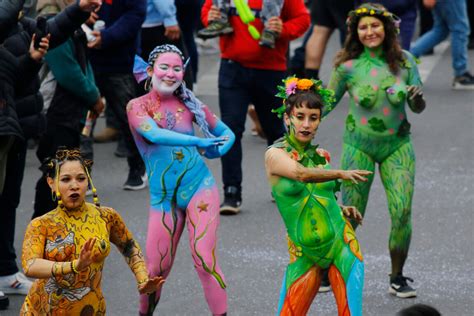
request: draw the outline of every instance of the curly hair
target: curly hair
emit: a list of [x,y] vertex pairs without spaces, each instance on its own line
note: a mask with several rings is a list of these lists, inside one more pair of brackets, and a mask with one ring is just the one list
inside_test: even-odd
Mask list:
[[[364,45],[360,42],[358,34],[358,24],[361,18],[365,16],[372,16],[378,19],[384,24],[385,36],[382,46],[390,71],[396,75],[400,69],[400,64],[404,60],[402,50],[397,37],[398,35],[398,27],[394,19],[395,16],[389,12],[383,5],[372,3],[364,3],[355,10],[351,12],[347,20],[348,28],[348,33],[342,50],[337,53],[334,63],[336,67],[349,60],[357,58],[364,50]],[[352,13],[364,8],[364,12],[375,12],[375,14],[352,14]],[[378,14],[383,12],[386,14]]]

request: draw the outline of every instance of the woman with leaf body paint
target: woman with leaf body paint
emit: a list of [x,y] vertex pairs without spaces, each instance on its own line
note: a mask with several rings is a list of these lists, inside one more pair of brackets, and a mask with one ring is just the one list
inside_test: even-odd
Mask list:
[[284,117],[285,124],[288,128],[288,133],[269,148],[265,155],[265,164],[268,178],[272,188],[272,193],[287,229],[290,259],[283,282],[277,314],[289,316],[306,315],[319,288],[322,276],[322,269],[328,269],[338,308],[338,315],[354,316],[362,314],[362,292],[364,273],[364,266],[362,256],[357,239],[350,223],[344,216],[360,221],[362,217],[355,207],[338,205],[334,193],[337,186],[336,179],[347,180],[354,182],[367,181],[365,177],[371,173],[364,170],[331,170],[329,152],[310,144],[319,126],[323,103],[330,104],[332,97],[332,91],[322,88],[320,81],[290,77],[285,82],[285,87],[279,87],[279,96],[285,98],[284,105],[275,111]]
[[[170,272],[175,257],[177,246],[186,221],[188,230],[190,246],[195,267],[202,284],[207,302],[213,315],[225,315],[227,310],[226,284],[216,256],[217,238],[217,230],[219,223],[219,196],[214,178],[202,159],[202,155],[208,158],[216,158],[225,154],[231,147],[235,137],[231,130],[221,121],[186,88],[183,81],[184,69],[182,53],[174,45],[160,45],[151,52],[146,70],[148,77],[146,86],[152,86],[150,93],[130,101],[127,107],[127,111],[130,127],[138,148],[145,163],[150,185],[150,206],[146,252],[147,266],[152,276],[166,277]],[[144,295],[140,296],[140,315],[152,315],[161,295],[161,290],[149,296]],[[194,135],[193,123],[198,124],[204,134],[203,138]]]
[[[333,107],[324,112],[325,116],[336,106],[347,90],[350,96],[349,111],[346,121],[341,168],[375,170],[375,165],[379,164],[380,175],[386,192],[391,220],[391,230],[389,240],[389,247],[392,264],[389,293],[404,298],[416,296],[416,292],[407,282],[410,278],[403,276],[403,268],[408,252],[411,236],[411,211],[415,171],[415,155],[409,135],[410,127],[405,109],[405,102],[415,114],[422,112],[426,106],[421,89],[422,85],[415,59],[410,53],[401,49],[397,39],[399,19],[380,5],[367,3],[350,12],[347,22],[349,31],[344,47],[337,55],[335,65],[328,87],[335,91],[335,101]],[[343,203],[356,206],[364,215],[373,178],[372,174],[367,183],[357,186],[345,182],[342,187],[342,195]]]

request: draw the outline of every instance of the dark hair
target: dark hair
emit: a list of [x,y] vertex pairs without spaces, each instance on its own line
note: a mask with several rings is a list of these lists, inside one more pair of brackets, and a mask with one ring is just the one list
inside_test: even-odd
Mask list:
[[[360,42],[357,30],[360,19],[366,16],[371,16],[379,19],[384,24],[385,36],[382,46],[388,64],[391,72],[396,75],[399,72],[400,64],[403,60],[402,48],[401,47],[398,40],[398,29],[392,16],[386,16],[378,14],[374,15],[366,15],[354,15],[348,19],[348,31],[343,48],[343,49],[338,52],[335,58],[335,67],[339,66],[346,61],[357,58],[364,50],[364,45]],[[383,11],[389,12],[386,8],[380,4],[370,3],[365,3],[357,8],[366,8],[369,12],[372,8],[378,12]]]
[[42,166],[40,168],[48,177],[55,178],[58,174],[60,168],[62,164],[63,164],[67,161],[79,161],[84,168],[85,172],[89,174],[93,163],[92,160],[86,159],[83,157],[79,149],[71,149],[59,148],[56,152],[55,156],[53,157],[46,158],[43,162]]
[[324,104],[321,96],[313,91],[309,90],[296,90],[296,93],[290,95],[285,101],[286,109],[285,111],[288,116],[294,108],[298,108],[305,107],[309,109],[318,109],[322,112]]
[[416,304],[409,307],[403,309],[397,313],[397,316],[441,316],[441,313],[433,307],[423,304]]

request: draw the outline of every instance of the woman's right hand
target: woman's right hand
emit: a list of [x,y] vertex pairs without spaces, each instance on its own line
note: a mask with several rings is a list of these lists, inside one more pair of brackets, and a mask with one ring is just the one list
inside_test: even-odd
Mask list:
[[340,179],[350,181],[356,184],[359,182],[367,182],[368,180],[369,179],[365,178],[373,173],[372,171],[364,170],[342,170],[341,173]]
[[86,242],[83,246],[80,254],[79,259],[77,259],[76,269],[79,271],[85,270],[93,261],[93,251],[96,240],[95,236],[94,238],[91,238],[88,240]]
[[196,147],[200,148],[201,149],[205,149],[214,146],[219,146],[223,145],[225,141],[228,141],[228,137],[216,137],[214,138],[198,138],[196,145]]

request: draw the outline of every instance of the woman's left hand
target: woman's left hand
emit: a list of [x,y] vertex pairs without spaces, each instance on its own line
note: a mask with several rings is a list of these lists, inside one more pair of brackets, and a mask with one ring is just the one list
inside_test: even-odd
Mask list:
[[347,206],[341,205],[341,208],[344,215],[345,216],[350,219],[354,219],[359,225],[362,225],[362,222],[363,218],[361,214],[357,209],[355,206]]
[[155,276],[157,277],[147,279],[146,281],[138,285],[138,290],[140,294],[150,294],[159,290],[165,281],[164,277],[159,276]]
[[408,95],[408,103],[413,112],[417,113],[421,113],[425,108],[426,107],[426,103],[423,97],[423,93],[421,87],[416,85],[412,85],[407,87]]

